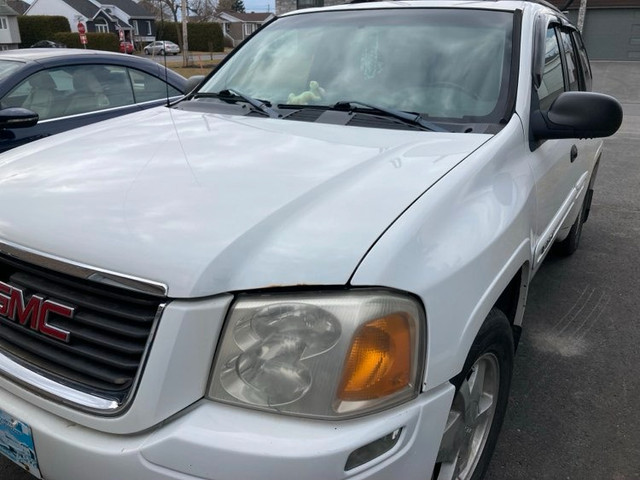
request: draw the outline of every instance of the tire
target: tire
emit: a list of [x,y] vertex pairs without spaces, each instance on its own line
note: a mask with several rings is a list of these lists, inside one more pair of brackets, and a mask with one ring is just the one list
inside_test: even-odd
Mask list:
[[150,51],[148,49],[144,49],[144,52],[146,55],[150,55]]
[[554,249],[560,256],[570,256],[578,249],[581,236],[586,215],[585,208],[587,202],[583,202],[578,215],[574,223],[571,227],[570,231],[567,237],[563,240],[554,244]]
[[514,344],[512,329],[505,315],[500,310],[494,309],[488,315],[475,340],[466,359],[462,372],[452,380],[456,390],[438,455],[436,466],[430,480],[480,480],[486,471],[496,444],[506,410],[513,368]]
[[159,52],[160,55],[164,56],[165,54],[165,50],[163,49],[162,48]]

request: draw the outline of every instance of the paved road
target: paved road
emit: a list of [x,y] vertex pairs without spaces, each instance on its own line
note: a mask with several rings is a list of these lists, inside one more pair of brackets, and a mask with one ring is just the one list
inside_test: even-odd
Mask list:
[[[621,131],[606,142],[604,157],[600,169],[591,217],[585,226],[580,250],[569,259],[549,257],[531,285],[523,335],[517,357],[509,410],[487,480],[636,480],[640,479],[640,417],[637,406],[640,396],[640,324],[637,319],[640,308],[640,102],[640,62],[632,63],[599,62],[594,64],[595,89],[613,94],[624,103],[626,117]],[[6,460],[0,460],[0,480],[31,480],[20,469]]]
[[640,63],[594,62],[594,89],[615,95],[624,104],[625,118],[622,129],[605,143],[604,155],[599,171],[591,215],[584,228],[580,249],[569,259],[549,257],[532,282],[521,343],[518,351],[508,413],[488,475],[489,480],[538,480],[640,480],[640,418],[638,404],[640,397],[640,322],[640,152]]

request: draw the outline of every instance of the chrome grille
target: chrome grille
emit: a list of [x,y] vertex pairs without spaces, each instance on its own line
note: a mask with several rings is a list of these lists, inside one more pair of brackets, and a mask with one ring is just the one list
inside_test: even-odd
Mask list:
[[[12,288],[21,290],[25,304],[34,295],[73,308],[74,312],[72,319],[57,315],[49,316],[48,323],[69,333],[68,343],[54,338],[31,328],[27,321],[24,325],[8,316],[0,315],[0,352],[33,371],[54,381],[80,391],[122,403],[128,395],[141,368],[145,352],[150,341],[150,337],[163,298],[96,283],[41,268],[0,254],[0,281]],[[10,300],[3,298],[5,303]]]

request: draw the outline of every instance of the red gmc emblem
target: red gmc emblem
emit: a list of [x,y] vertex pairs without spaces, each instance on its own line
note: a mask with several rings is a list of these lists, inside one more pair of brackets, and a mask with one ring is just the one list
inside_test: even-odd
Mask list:
[[50,314],[55,314],[69,319],[73,318],[74,312],[74,308],[63,305],[43,298],[37,295],[33,295],[29,298],[25,300],[24,292],[20,289],[0,281],[0,315],[19,324],[40,332],[48,336],[65,342],[69,341],[70,332],[50,324],[49,319]]

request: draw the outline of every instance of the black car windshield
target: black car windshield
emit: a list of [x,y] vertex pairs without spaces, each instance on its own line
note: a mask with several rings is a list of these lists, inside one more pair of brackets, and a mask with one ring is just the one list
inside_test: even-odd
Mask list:
[[336,11],[296,15],[279,19],[268,26],[251,39],[212,76],[200,90],[203,94],[234,90],[275,106],[308,105],[327,106],[346,101],[363,102],[390,109],[412,112],[447,121],[497,123],[505,114],[512,47],[513,15],[509,12],[457,9],[404,9]]

